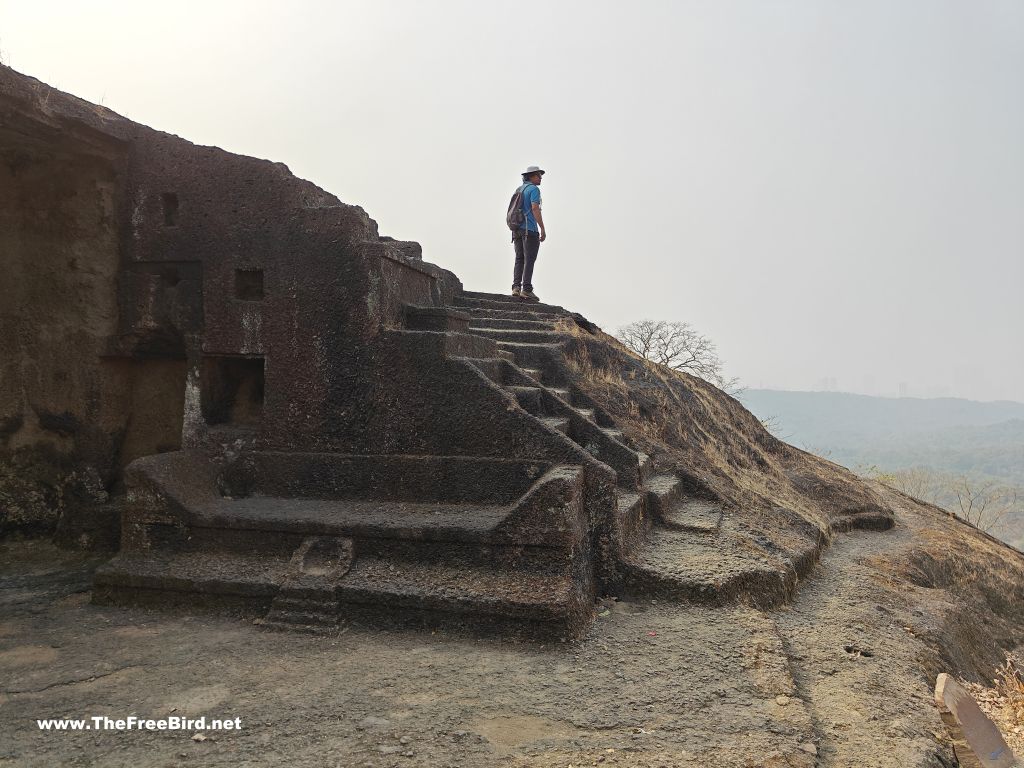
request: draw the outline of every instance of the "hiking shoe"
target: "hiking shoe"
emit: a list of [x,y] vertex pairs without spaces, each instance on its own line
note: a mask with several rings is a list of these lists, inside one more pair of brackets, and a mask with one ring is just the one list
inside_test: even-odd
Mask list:
[[522,292],[520,288],[518,287],[513,287],[512,292],[512,296],[516,298],[521,298],[522,296]]
[[520,294],[520,298],[526,301],[533,302],[538,302],[541,300],[530,290],[523,290]]

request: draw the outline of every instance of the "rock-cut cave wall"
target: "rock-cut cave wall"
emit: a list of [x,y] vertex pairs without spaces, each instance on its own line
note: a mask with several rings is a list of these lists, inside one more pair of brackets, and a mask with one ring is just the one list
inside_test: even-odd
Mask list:
[[0,378],[0,531],[22,530],[28,532],[51,530],[67,510],[103,501],[118,480],[120,469],[134,458],[180,446],[185,370],[185,358],[135,359],[105,354],[118,326],[119,216],[124,194],[122,142],[68,125],[60,129],[33,121],[9,108],[0,113]]
[[66,540],[87,537],[89,524],[116,520],[122,469],[137,457],[165,451],[242,443],[284,450],[370,451],[377,386],[395,378],[379,340],[383,331],[402,326],[406,304],[435,307],[461,286],[454,275],[422,261],[419,244],[382,237],[366,212],[295,176],[284,165],[197,145],[134,122],[0,65],[0,472],[0,533],[55,531]]

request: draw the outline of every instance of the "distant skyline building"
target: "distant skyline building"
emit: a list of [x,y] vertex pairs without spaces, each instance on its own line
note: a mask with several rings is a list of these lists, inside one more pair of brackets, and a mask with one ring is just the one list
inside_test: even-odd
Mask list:
[[830,392],[834,392],[839,391],[838,381],[837,377],[831,376],[827,376],[818,380],[816,389],[819,391]]

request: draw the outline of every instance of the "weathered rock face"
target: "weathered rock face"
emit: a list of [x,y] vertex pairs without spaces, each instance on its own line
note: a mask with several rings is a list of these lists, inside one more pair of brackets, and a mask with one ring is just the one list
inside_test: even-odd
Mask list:
[[[842,484],[799,459],[784,466],[770,456],[789,456],[722,394],[680,383],[678,397],[707,403],[699,413],[660,411],[653,416],[703,425],[680,440],[691,452],[672,455],[672,442],[648,449],[615,403],[601,404],[573,363],[572,346],[598,329],[558,306],[520,304],[507,297],[465,292],[455,276],[421,260],[419,246],[379,236],[375,223],[362,211],[291,175],[284,166],[196,145],[146,128],[6,69],[0,70],[0,120],[5,248],[14,277],[4,288],[1,523],[5,529],[57,529],[64,540],[87,543],[110,536],[111,520],[122,520],[121,554],[97,575],[96,600],[203,599],[243,604],[276,625],[333,626],[340,611],[398,611],[404,616],[470,617],[475,624],[513,624],[569,635],[586,625],[594,592],[631,590],[715,603],[746,599],[769,606],[786,600],[836,526],[889,524],[885,509],[845,504],[845,518],[819,509],[797,485]],[[749,525],[749,514],[771,515],[779,536]],[[736,485],[762,490],[753,496],[731,493]]]
[[164,358],[145,361],[104,356],[108,344],[118,331],[118,275],[121,268],[119,214],[124,190],[119,171],[124,158],[123,142],[76,123],[61,124],[49,113],[44,91],[37,91],[32,106],[5,98],[0,101],[0,239],[5,277],[0,283],[0,529],[52,530],[63,512],[102,503],[120,468],[133,458],[180,445],[184,359]]
[[354,435],[367,410],[351,407],[365,397],[365,377],[352,373],[372,368],[365,343],[386,326],[400,324],[403,302],[436,292],[442,271],[413,265],[419,246],[377,237],[376,226],[364,212],[291,175],[284,166],[202,147],[148,129],[2,67],[0,71],[0,240],[6,276],[0,284],[0,530],[53,530],[87,474],[98,492],[86,495],[93,504],[117,485],[122,469],[136,457],[204,443],[210,430],[225,425],[244,429],[247,438],[292,445],[324,443],[327,435]]
[[703,382],[668,374],[637,360],[586,320],[562,308],[463,290],[456,276],[422,260],[418,244],[382,238],[366,213],[291,175],[284,166],[195,145],[139,125],[0,67],[0,242],[10,278],[0,285],[0,531],[54,531],[67,543],[120,543],[119,555],[96,573],[93,600],[227,604],[257,613],[268,627],[331,631],[343,616],[365,615],[572,636],[589,625],[596,593],[639,594],[700,603],[776,606],[786,601],[835,534],[853,528],[886,531],[894,513],[878,494],[847,472],[775,440],[734,400]]

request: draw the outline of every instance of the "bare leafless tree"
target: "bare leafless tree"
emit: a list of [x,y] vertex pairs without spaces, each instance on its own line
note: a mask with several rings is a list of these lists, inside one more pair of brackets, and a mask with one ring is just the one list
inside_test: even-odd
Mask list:
[[784,431],[781,419],[778,415],[772,414],[759,419],[763,427],[776,438],[786,441],[792,436]]
[[948,508],[948,504],[951,496],[950,490],[955,481],[950,477],[929,468],[917,467],[892,471],[884,471],[873,465],[860,473],[870,476],[908,495],[932,504]]
[[986,532],[995,527],[1011,512],[1016,508],[1019,500],[1017,490],[993,481],[975,479],[964,476],[957,481],[953,489],[959,508],[959,516]]
[[925,467],[888,471],[873,466],[861,470],[861,474],[865,474],[911,496],[944,508],[984,531],[990,531],[996,528],[1009,516],[1018,511],[1022,498],[1020,489],[1003,484],[995,480],[965,475],[950,475]]
[[627,347],[646,359],[661,365],[697,376],[734,395],[741,391],[737,378],[726,378],[723,373],[723,365],[718,355],[716,345],[711,339],[695,330],[689,323],[648,320],[640,320],[619,328],[617,336]]

